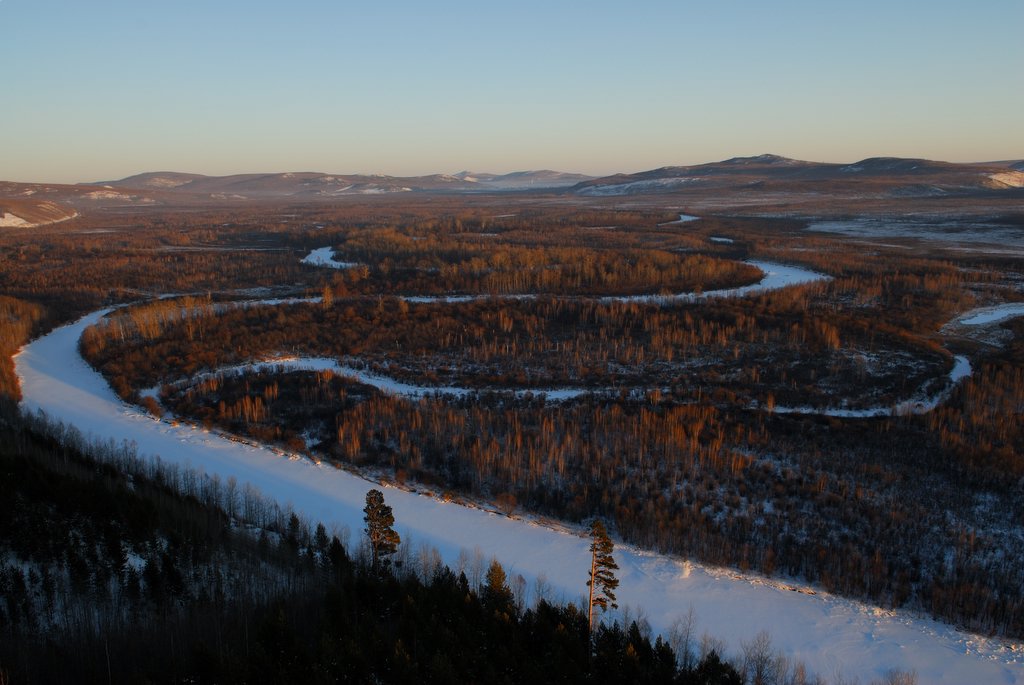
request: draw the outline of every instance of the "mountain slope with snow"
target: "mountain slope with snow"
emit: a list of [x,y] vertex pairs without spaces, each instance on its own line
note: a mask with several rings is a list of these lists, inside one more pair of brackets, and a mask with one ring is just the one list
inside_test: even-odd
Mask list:
[[79,215],[74,209],[63,204],[47,200],[15,198],[6,199],[0,198],[0,228],[28,228],[53,224],[74,218]]

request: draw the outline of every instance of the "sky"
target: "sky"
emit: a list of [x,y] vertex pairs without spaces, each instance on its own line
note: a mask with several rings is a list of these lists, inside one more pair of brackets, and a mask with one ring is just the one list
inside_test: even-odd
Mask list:
[[768,153],[815,161],[853,162],[871,156],[923,157],[951,161],[1024,159],[1024,0],[747,1],[577,0],[456,1],[238,0],[0,0],[0,180],[78,182],[116,179],[146,171],[166,170],[212,174],[297,171],[402,175],[547,168],[600,175]]

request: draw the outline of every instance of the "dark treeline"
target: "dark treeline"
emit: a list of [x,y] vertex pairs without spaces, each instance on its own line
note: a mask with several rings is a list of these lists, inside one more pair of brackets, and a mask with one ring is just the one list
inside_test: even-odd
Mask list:
[[20,397],[12,356],[37,330],[45,314],[44,308],[36,304],[0,295],[0,403],[13,401]]

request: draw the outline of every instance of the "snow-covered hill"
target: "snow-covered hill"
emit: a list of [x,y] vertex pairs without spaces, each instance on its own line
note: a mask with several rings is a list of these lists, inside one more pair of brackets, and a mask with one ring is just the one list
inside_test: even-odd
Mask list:
[[46,200],[17,198],[7,199],[0,198],[0,228],[28,228],[52,224],[74,218],[79,215],[74,209],[62,204]]

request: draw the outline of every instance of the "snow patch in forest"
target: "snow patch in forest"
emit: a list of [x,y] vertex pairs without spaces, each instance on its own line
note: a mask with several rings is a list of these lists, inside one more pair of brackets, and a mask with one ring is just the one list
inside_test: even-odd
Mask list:
[[956,319],[955,322],[962,325],[973,326],[980,326],[999,322],[1020,316],[1024,316],[1024,303],[1009,303],[996,306],[981,308],[969,311]]
[[301,262],[309,265],[333,268],[338,269],[347,269],[359,266],[359,264],[354,262],[343,262],[335,260],[333,248],[329,246],[312,250]]
[[[162,460],[253,487],[282,503],[290,503],[302,517],[359,533],[367,489],[383,486],[405,544],[433,546],[453,569],[467,552],[502,561],[510,575],[521,574],[531,585],[540,578],[552,589],[551,598],[581,602],[589,559],[588,541],[579,530],[564,526],[557,530],[528,519],[514,519],[373,483],[351,473],[262,447],[240,443],[196,428],[159,421],[118,399],[102,377],[79,356],[77,344],[83,330],[104,315],[104,309],[31,342],[15,358],[25,411],[41,411],[97,439],[134,444],[142,456],[160,456]],[[656,633],[665,633],[692,608],[696,616],[698,632],[726,638],[732,653],[762,630],[770,631],[774,646],[827,678],[837,673],[864,681],[880,678],[891,668],[915,669],[922,683],[1019,683],[1024,681],[1024,645],[961,632],[949,625],[908,612],[884,610],[807,587],[698,564],[621,545],[614,551],[620,567],[619,603],[635,612],[642,610]]]
[[100,191],[94,191],[83,194],[83,197],[93,200],[112,199],[130,199],[129,196],[119,192],[111,190],[104,190]]

